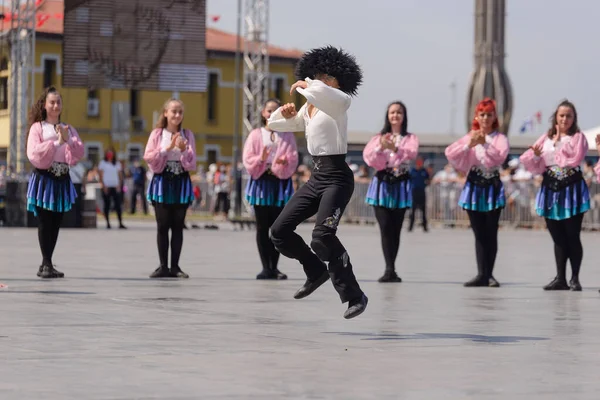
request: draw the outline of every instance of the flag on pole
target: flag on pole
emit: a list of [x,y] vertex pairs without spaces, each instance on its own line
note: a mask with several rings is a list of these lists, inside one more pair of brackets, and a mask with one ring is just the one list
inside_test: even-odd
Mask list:
[[538,111],[533,114],[533,115],[526,118],[523,122],[519,130],[520,133],[523,134],[527,132],[533,132],[537,127],[538,124],[539,126],[542,122],[542,111]]

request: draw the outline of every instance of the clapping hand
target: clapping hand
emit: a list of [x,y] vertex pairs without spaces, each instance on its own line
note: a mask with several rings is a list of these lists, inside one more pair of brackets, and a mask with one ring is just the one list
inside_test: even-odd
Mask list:
[[185,151],[186,148],[188,143],[187,140],[183,139],[183,137],[179,136],[176,140],[176,145],[181,151]]
[[387,149],[393,151],[396,149],[395,145],[392,139],[392,135],[389,133],[382,135],[380,139],[380,143],[383,149]]
[[62,144],[68,141],[69,137],[69,126],[64,124],[58,124],[55,129],[59,137],[59,143]]
[[267,160],[271,150],[270,147],[265,146],[263,149],[261,157],[261,161],[263,162]]
[[294,103],[288,103],[284,105],[283,105],[281,111],[282,115],[285,119],[289,119],[297,115],[297,111]]
[[468,133],[470,134],[470,138],[469,147],[474,147],[480,144],[485,144],[485,136],[481,130],[475,130]]
[[533,152],[536,157],[540,157],[542,153],[542,146],[540,145],[534,145],[529,147]]
[[287,165],[288,163],[287,159],[286,159],[283,157],[280,158],[276,160],[276,164],[278,164]]
[[600,135],[599,133],[596,137],[595,142],[596,140],[596,147],[598,152],[600,153]]

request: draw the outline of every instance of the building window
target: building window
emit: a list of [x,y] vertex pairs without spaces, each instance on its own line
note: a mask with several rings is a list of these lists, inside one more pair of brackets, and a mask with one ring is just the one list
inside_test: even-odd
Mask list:
[[98,90],[94,89],[89,89],[88,92],[88,99],[97,99],[98,97]]
[[8,58],[6,57],[2,57],[0,60],[0,70],[5,71],[3,70],[8,70],[8,63],[9,65]]
[[276,98],[281,102],[283,102],[284,88],[284,79],[282,78],[277,78],[275,81],[275,89],[274,93]]
[[208,109],[207,111],[208,121],[213,122],[217,120],[217,109],[218,97],[219,75],[216,73],[209,73],[208,92]]
[[129,163],[133,163],[135,161],[141,161],[142,157],[142,152],[140,147],[130,147],[128,150],[128,159]]
[[208,165],[215,164],[217,163],[217,151],[215,150],[208,150],[207,153],[207,161]]
[[2,77],[4,78],[0,78],[0,110],[3,110],[8,109],[8,78],[6,77]]
[[138,113],[139,111],[139,93],[137,90],[133,89],[130,92],[130,115],[131,117],[135,117],[139,115]]
[[100,147],[95,145],[86,145],[87,154],[87,158],[90,162],[91,160],[92,165],[97,165],[99,162],[101,158],[100,151]]
[[56,69],[57,63],[55,59],[44,59],[44,79],[43,84],[44,82],[44,88],[46,88],[55,84],[55,79]]

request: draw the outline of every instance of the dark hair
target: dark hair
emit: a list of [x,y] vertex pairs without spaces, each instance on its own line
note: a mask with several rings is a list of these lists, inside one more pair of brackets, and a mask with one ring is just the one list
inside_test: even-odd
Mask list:
[[302,80],[306,78],[314,79],[318,76],[324,74],[337,79],[341,91],[351,95],[356,95],[358,88],[362,82],[363,77],[361,69],[357,63],[355,57],[341,49],[338,49],[332,46],[326,46],[324,47],[310,50],[304,54],[298,63],[296,69],[296,75],[297,79]]
[[104,156],[104,161],[108,162],[107,152],[111,152],[113,153],[113,157],[112,164],[115,165],[116,165],[116,158],[117,160],[116,152],[113,146],[111,146],[105,151]]
[[573,123],[569,129],[567,133],[570,137],[581,130],[578,125],[578,120],[577,113],[576,109],[573,103],[565,99],[558,105],[555,111],[552,115],[550,119],[551,124],[551,128],[549,129],[547,135],[551,140],[557,132],[556,128],[557,122],[557,112],[560,107],[566,107],[570,108],[573,112],[574,116]]
[[398,105],[402,108],[403,112],[403,119],[401,127],[401,133],[400,131],[401,136],[405,136],[408,132],[407,131],[408,120],[407,111],[406,107],[403,102],[399,101],[394,101],[387,106],[384,121],[384,125],[380,133],[385,134],[390,133],[392,129],[391,124],[388,117],[389,109],[394,105]]
[[279,108],[281,106],[281,102],[279,99],[275,98],[269,98],[263,105],[261,112],[261,121],[263,128],[265,125],[266,127],[267,121],[262,115],[262,109],[263,111],[266,107],[268,103],[272,102],[276,103]]
[[[161,111],[160,117],[157,122],[156,127],[156,128],[160,129],[164,129],[168,127],[168,122],[166,116],[164,115],[168,108],[171,102],[177,102],[181,105],[182,109],[184,108],[184,104],[183,103],[180,99],[170,98],[164,103],[164,104]],[[181,130],[182,126],[181,122],[178,127],[178,130]],[[183,123],[183,118],[182,121]]]
[[[29,113],[29,129],[35,123],[45,121],[47,117],[47,113],[45,107],[46,99],[49,94],[55,94],[61,96],[54,86],[50,86],[45,89],[32,106]],[[60,120],[60,114],[59,116],[59,122]]]

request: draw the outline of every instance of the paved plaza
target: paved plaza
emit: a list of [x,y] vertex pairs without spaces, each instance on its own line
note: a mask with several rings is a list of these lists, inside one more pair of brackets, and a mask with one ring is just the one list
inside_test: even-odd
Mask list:
[[[404,232],[398,263],[402,284],[378,284],[384,265],[376,226],[341,226],[340,237],[347,246],[358,278],[370,301],[366,312],[352,321],[341,318],[346,306],[340,303],[330,281],[305,300],[291,298],[304,279],[300,265],[283,258],[279,268],[291,278],[287,281],[257,281],[253,278],[260,269],[253,231],[234,231],[229,224],[218,230],[186,230],[181,266],[192,278],[186,281],[147,279],[148,274],[157,266],[154,224],[130,221],[128,230],[62,230],[54,260],[66,279],[45,282],[34,276],[40,261],[36,229],[0,229],[2,260],[0,280],[10,286],[0,291],[0,399],[5,400],[266,399],[598,399],[600,390],[600,233],[584,233],[583,293],[545,292],[540,288],[554,276],[553,249],[547,232],[502,230],[495,277],[504,285],[499,289],[461,287],[475,272],[473,239],[470,230],[443,230]],[[310,224],[298,229],[305,238],[310,238]]]

